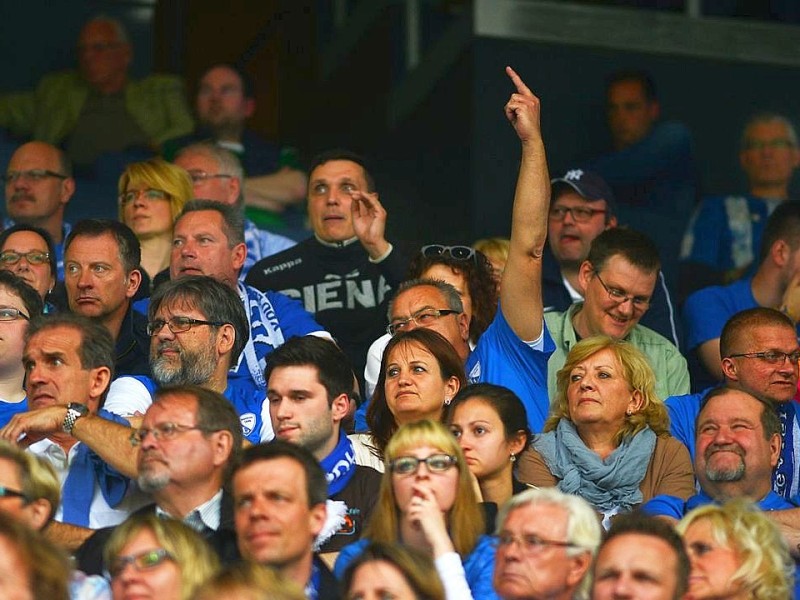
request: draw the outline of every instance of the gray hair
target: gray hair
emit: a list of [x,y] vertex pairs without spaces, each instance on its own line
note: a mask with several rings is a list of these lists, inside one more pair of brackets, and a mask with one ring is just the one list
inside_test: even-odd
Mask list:
[[443,296],[448,309],[455,311],[459,314],[464,313],[463,303],[457,290],[450,284],[440,280],[427,278],[414,278],[401,283],[396,292],[389,305],[388,314],[388,320],[391,321],[393,310],[397,297],[405,291],[418,287],[425,286],[432,287],[438,290]]
[[777,113],[767,112],[760,112],[750,117],[743,128],[740,143],[740,148],[744,150],[748,141],[748,133],[753,126],[764,123],[779,123],[786,127],[788,137],[794,147],[798,147],[798,138],[796,130],[791,121],[786,117]]
[[176,159],[189,154],[198,154],[211,159],[216,163],[220,173],[232,176],[242,182],[244,177],[244,171],[238,158],[230,151],[216,144],[208,142],[201,142],[189,145],[181,149],[176,156]]

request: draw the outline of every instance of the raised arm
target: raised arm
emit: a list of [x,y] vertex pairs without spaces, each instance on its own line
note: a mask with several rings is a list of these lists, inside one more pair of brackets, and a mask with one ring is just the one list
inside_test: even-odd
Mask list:
[[516,89],[505,106],[505,114],[521,141],[522,154],[514,201],[509,254],[501,286],[501,305],[504,317],[512,329],[522,340],[533,341],[540,336],[543,325],[543,306],[541,282],[543,248],[546,240],[550,190],[550,183],[540,125],[540,102],[512,68],[505,68]]

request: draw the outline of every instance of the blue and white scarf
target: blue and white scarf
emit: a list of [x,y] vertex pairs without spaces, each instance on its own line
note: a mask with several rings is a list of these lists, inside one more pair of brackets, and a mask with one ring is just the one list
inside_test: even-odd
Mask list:
[[343,490],[355,473],[356,462],[355,455],[355,451],[351,440],[342,432],[340,432],[339,440],[336,446],[330,454],[321,461],[321,465],[325,472],[328,483],[328,497],[334,496]]
[[233,376],[245,376],[248,371],[249,376],[259,388],[266,389],[267,384],[263,374],[266,367],[266,357],[275,349],[284,343],[285,339],[274,308],[265,294],[254,288],[238,282],[238,291],[246,309],[250,334],[244,349],[235,367],[231,369]]

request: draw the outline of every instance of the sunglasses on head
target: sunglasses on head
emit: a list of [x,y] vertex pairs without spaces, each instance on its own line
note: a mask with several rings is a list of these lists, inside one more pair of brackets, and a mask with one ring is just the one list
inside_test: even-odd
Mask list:
[[460,245],[451,246],[437,245],[426,245],[421,248],[421,254],[426,257],[431,258],[442,256],[449,256],[453,259],[463,261],[474,259],[476,251],[471,247]]

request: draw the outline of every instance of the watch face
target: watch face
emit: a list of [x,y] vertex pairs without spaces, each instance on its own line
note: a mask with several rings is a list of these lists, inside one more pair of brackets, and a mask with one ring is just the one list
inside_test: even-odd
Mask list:
[[78,413],[82,416],[88,415],[89,410],[87,406],[82,404],[73,402],[68,405],[68,410],[73,410]]

